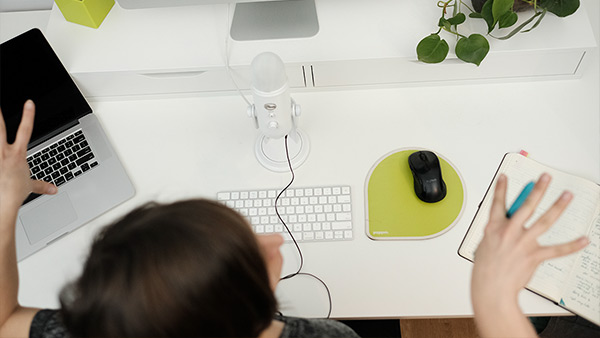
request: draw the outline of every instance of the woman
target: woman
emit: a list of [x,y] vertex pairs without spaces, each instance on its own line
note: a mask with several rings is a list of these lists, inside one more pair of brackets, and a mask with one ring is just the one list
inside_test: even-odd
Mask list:
[[356,333],[341,323],[332,320],[304,319],[278,316],[274,292],[281,272],[282,258],[279,249],[284,240],[278,235],[255,236],[245,218],[219,203],[203,200],[193,200],[164,205],[151,203],[136,209],[102,231],[94,242],[80,278],[63,289],[60,298],[62,310],[44,310],[20,307],[17,301],[18,279],[14,238],[16,215],[21,204],[29,192],[54,194],[58,189],[50,183],[30,180],[26,157],[26,150],[34,121],[34,104],[27,101],[14,145],[7,145],[3,118],[0,127],[0,263],[0,336],[24,336],[28,334],[33,337],[94,336],[186,336],[271,337],[357,337]]
[[[61,292],[61,310],[44,310],[20,307],[17,300],[18,280],[14,234],[18,209],[29,192],[55,194],[58,188],[48,183],[30,180],[28,166],[25,160],[28,141],[33,127],[34,104],[27,100],[15,142],[7,145],[4,119],[0,120],[0,336],[62,337],[67,335],[84,336],[206,336],[305,337],[334,336],[355,337],[357,333],[340,323],[328,320],[309,320],[276,316],[277,304],[273,293],[281,272],[282,259],[279,250],[282,240],[278,235],[256,237],[242,217],[224,206],[204,200],[183,201],[167,205],[149,204],[136,209],[100,233],[93,245],[81,277]],[[547,213],[528,230],[522,226],[532,214],[549,184],[550,177],[543,174],[524,206],[511,218],[507,220],[505,205],[506,177],[498,181],[491,217],[483,240],[477,252],[473,274],[472,296],[476,319],[482,337],[535,336],[535,332],[517,305],[517,293],[527,282],[541,261],[578,251],[588,243],[585,239],[549,247],[540,247],[536,240],[560,215],[573,196],[566,192]]]

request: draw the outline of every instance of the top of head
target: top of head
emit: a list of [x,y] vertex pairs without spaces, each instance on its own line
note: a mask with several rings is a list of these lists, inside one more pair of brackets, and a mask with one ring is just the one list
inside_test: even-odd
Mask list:
[[265,52],[256,56],[253,60],[251,65],[252,71],[252,89],[258,92],[273,95],[285,90],[288,88],[288,81],[287,76],[283,62],[276,54],[269,52]]

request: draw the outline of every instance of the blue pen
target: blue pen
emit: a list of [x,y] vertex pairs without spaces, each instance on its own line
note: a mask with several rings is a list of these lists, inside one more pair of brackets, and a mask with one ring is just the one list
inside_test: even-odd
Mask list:
[[506,214],[506,217],[509,218],[520,208],[527,198],[533,189],[535,185],[533,181],[527,184],[523,189],[512,205],[509,209]]

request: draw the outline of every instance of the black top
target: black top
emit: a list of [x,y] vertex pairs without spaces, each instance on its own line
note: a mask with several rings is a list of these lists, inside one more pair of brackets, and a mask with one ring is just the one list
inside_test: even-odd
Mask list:
[[[275,319],[283,322],[285,325],[280,336],[281,338],[294,337],[298,338],[335,337],[348,337],[352,338],[359,337],[351,328],[337,321],[324,319],[309,319],[281,316],[276,316]],[[59,310],[41,310],[35,316],[31,324],[30,333],[30,338],[56,338],[69,337],[68,333],[61,320]]]

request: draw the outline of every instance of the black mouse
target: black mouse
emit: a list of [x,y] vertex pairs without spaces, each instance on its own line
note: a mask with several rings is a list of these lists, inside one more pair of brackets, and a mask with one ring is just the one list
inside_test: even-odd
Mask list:
[[432,151],[419,151],[410,155],[408,160],[410,168],[412,172],[414,181],[414,190],[418,198],[427,203],[432,203],[441,201],[446,195],[447,191],[445,182],[443,181],[439,159]]

